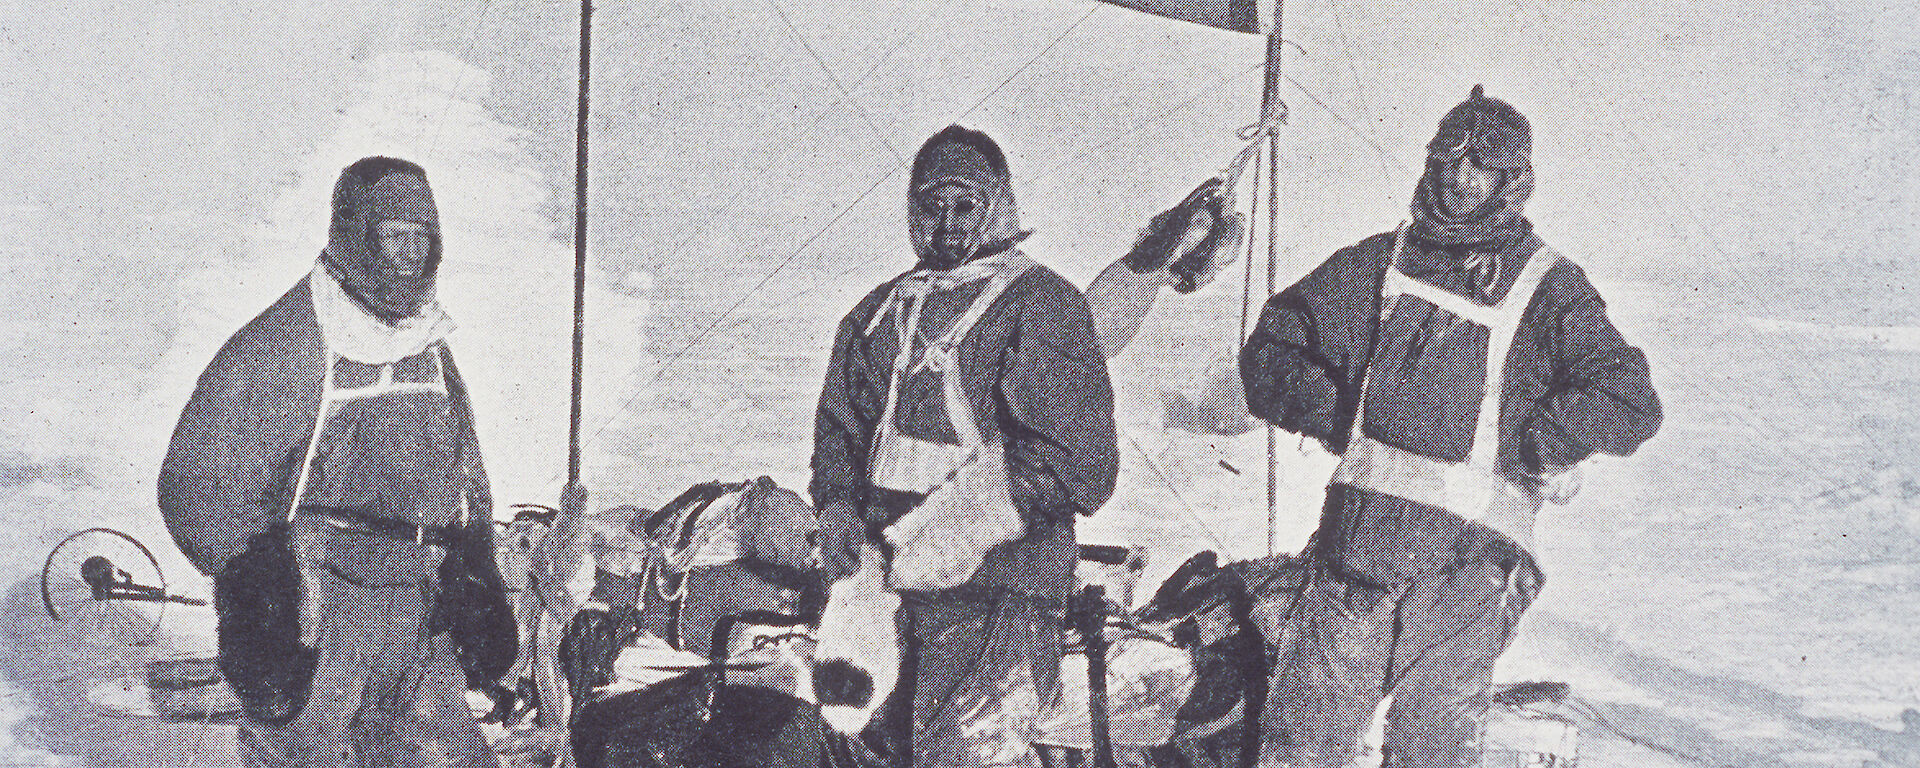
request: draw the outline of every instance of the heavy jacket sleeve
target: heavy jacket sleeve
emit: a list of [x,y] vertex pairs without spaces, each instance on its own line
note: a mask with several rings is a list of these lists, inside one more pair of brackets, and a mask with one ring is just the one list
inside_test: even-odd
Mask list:
[[[871,433],[878,416],[874,406],[864,401],[871,398],[876,386],[860,363],[858,345],[866,324],[878,310],[891,283],[872,291],[839,324],[816,411],[809,494],[816,506],[823,507],[835,502],[862,503],[861,492],[866,486],[866,468]],[[878,382],[880,396],[884,397],[885,382]]]
[[1250,413],[1288,431],[1317,438],[1336,451],[1344,450],[1347,433],[1357,409],[1364,369],[1371,352],[1373,321],[1377,312],[1379,284],[1385,261],[1381,252],[1390,250],[1392,234],[1378,236],[1339,252],[1295,284],[1269,299],[1240,353],[1239,365]]
[[460,459],[465,482],[462,490],[467,513],[457,532],[457,539],[442,562],[438,576],[441,588],[432,624],[435,631],[450,631],[455,642],[457,655],[471,688],[481,688],[503,677],[518,656],[518,627],[509,603],[504,580],[498,568],[493,542],[492,497],[476,434],[468,391],[449,354],[445,357],[449,386],[462,420]]
[[1058,522],[1093,513],[1113,494],[1118,466],[1113,390],[1086,301],[1068,281],[1049,272],[1034,276],[1032,289],[1025,293],[999,382],[1005,417],[1001,425],[1006,441],[1010,491],[1016,506],[1028,517]]
[[1545,394],[1539,398],[1523,429],[1522,458],[1534,469],[1575,464],[1597,452],[1627,456],[1656,432],[1662,420],[1662,408],[1651,381],[1649,367],[1642,351],[1628,344],[1607,317],[1604,301],[1575,266],[1553,293],[1567,298],[1555,314],[1557,319],[1542,328],[1541,348],[1550,352],[1553,373]]
[[319,402],[324,351],[303,283],[234,335],[202,374],[174,432],[158,481],[158,504],[173,539],[192,564],[207,575],[219,574],[235,555],[248,549],[250,540],[284,518],[290,501],[292,479],[311,435]]

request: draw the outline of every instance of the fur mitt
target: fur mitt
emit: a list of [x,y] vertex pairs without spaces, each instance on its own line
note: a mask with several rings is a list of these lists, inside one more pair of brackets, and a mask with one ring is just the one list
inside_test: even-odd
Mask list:
[[894,551],[886,578],[889,589],[932,591],[960,586],[973,576],[994,546],[1019,539],[1025,532],[1025,524],[1010,498],[1004,457],[1000,451],[982,447],[956,469],[917,506],[885,530],[884,535]]

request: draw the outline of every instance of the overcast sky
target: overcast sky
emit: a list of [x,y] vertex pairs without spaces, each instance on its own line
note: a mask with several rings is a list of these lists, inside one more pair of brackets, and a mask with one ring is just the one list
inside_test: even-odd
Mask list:
[[[130,3],[0,1],[0,132],[9,174],[0,191],[0,315],[13,368],[0,409],[10,422],[44,425],[27,454],[72,452],[74,415],[114,403],[161,441],[191,377],[222,337],[307,269],[325,225],[324,196],[334,170],[361,152],[403,151],[429,168],[454,237],[471,236],[472,263],[540,262],[522,270],[464,272],[459,284],[497,293],[453,308],[472,333],[561,351],[571,181],[576,4],[522,0]],[[833,323],[861,292],[907,265],[899,169],[923,137],[955,120],[988,130],[1009,152],[1032,252],[1082,284],[1126,247],[1146,218],[1227,163],[1258,109],[1262,41],[1080,0],[705,1],[603,4],[596,16],[593,235],[597,287],[653,306],[645,330],[609,320],[599,330],[730,361],[798,343],[814,366]],[[1766,316],[1844,325],[1913,325],[1920,102],[1919,13],[1906,2],[1485,1],[1309,2],[1287,4],[1289,125],[1283,130],[1283,280],[1347,244],[1401,220],[1433,124],[1477,82],[1532,118],[1539,188],[1529,210],[1544,236],[1593,273],[1604,294],[1630,282],[1689,286],[1701,317]],[[817,372],[789,367],[792,413],[777,413],[785,436],[804,431],[803,399]],[[685,319],[727,313],[737,322],[787,323],[779,337]],[[141,443],[126,458],[128,476],[147,480],[160,448]],[[552,387],[499,375],[498,402]],[[538,323],[507,311],[548,292]],[[788,316],[753,316],[757,305],[804,302]],[[97,418],[100,440],[121,439],[117,421]],[[146,368],[172,364],[156,385]],[[604,390],[649,391],[629,381]]]
[[[1478,81],[1523,110],[1535,123],[1540,189],[1532,209],[1545,234],[1606,271],[1619,262],[1769,266],[1867,261],[1909,285],[1915,228],[1916,13],[1909,3],[1637,0],[1612,4],[1542,0],[1336,2],[1289,2],[1286,33],[1305,51],[1290,51],[1286,99],[1293,108],[1286,173],[1299,259],[1392,225],[1401,215],[1422,145],[1438,116]],[[1014,157],[1026,216],[1064,252],[1111,252],[1151,210],[1224,163],[1257,108],[1260,41],[1078,0],[818,2],[729,0],[693,3],[605,3],[600,14],[596,127],[620,139],[595,154],[616,186],[601,188],[606,227],[658,249],[697,222],[740,233],[794,218],[823,224],[940,125],[958,118],[994,132]],[[0,205],[55,211],[56,223],[126,242],[156,217],[196,216],[214,241],[245,224],[329,129],[374,55],[437,48],[496,76],[486,102],[509,124],[526,129],[541,169],[563,185],[571,121],[572,4],[565,2],[314,2],[40,3],[0,2],[0,135],[12,169]],[[896,182],[825,235],[821,243],[899,243]],[[754,205],[721,209],[750,187],[784,185],[777,195],[750,191]]]

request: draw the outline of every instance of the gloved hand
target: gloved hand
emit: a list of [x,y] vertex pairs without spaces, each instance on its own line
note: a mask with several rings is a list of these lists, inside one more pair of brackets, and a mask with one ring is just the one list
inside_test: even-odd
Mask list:
[[817,544],[820,560],[830,584],[853,574],[859,567],[860,548],[865,538],[864,524],[855,506],[845,501],[834,501],[820,509]]
[[1521,433],[1521,458],[1534,472],[1542,496],[1551,503],[1566,504],[1580,491],[1583,477],[1579,464],[1592,455],[1593,451],[1574,442],[1563,429],[1553,425],[1543,412],[1536,412],[1528,421]]
[[[1181,254],[1167,269],[1174,277],[1174,289],[1181,293],[1191,293],[1208,284],[1226,266],[1232,263],[1239,252],[1245,232],[1244,216],[1236,212],[1220,212],[1221,202],[1215,198],[1211,208],[1194,213],[1194,224],[1175,251]],[[1203,228],[1200,217],[1208,215]]]
[[[1124,261],[1131,270],[1142,274],[1163,269],[1184,253],[1182,246],[1190,248],[1207,233],[1220,214],[1222,179],[1212,178],[1199,185],[1179,204],[1153,217]],[[1191,231],[1195,238],[1190,242],[1184,242]]]

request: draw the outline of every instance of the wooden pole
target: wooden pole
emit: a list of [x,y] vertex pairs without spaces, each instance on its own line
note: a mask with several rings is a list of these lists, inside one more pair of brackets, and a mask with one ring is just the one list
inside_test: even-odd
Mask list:
[[[1284,0],[1276,0],[1274,27],[1269,39],[1263,99],[1263,123],[1270,126],[1268,137],[1268,257],[1266,277],[1266,295],[1270,297],[1276,292],[1276,277],[1279,254],[1279,187],[1280,141],[1277,125],[1285,119],[1285,107],[1278,94],[1282,63]],[[1267,715],[1265,711],[1266,669],[1257,669],[1258,683],[1250,686],[1248,699],[1242,703],[1246,711],[1239,758],[1239,768],[1253,768],[1258,764],[1264,741],[1262,722]],[[1277,506],[1278,472],[1276,427],[1268,421],[1265,425],[1267,530],[1267,550],[1269,557],[1277,553]],[[1251,696],[1256,692],[1260,695],[1257,701]]]
[[585,320],[585,298],[587,254],[588,131],[592,0],[582,0],[580,16],[579,74],[576,117],[575,210],[574,225],[574,271],[571,390],[569,422],[568,495],[581,491],[581,423]]
[[[1282,69],[1284,0],[1276,0],[1273,30],[1268,40],[1262,109],[1262,124],[1268,126],[1268,250],[1266,270],[1266,296],[1272,296],[1276,291],[1277,266],[1279,258],[1279,198],[1278,167],[1280,163],[1280,142],[1277,125],[1285,120],[1285,107],[1278,94]],[[1267,551],[1269,555],[1277,554],[1277,505],[1278,473],[1276,428],[1268,422],[1265,426],[1267,470],[1266,485],[1267,529]]]

